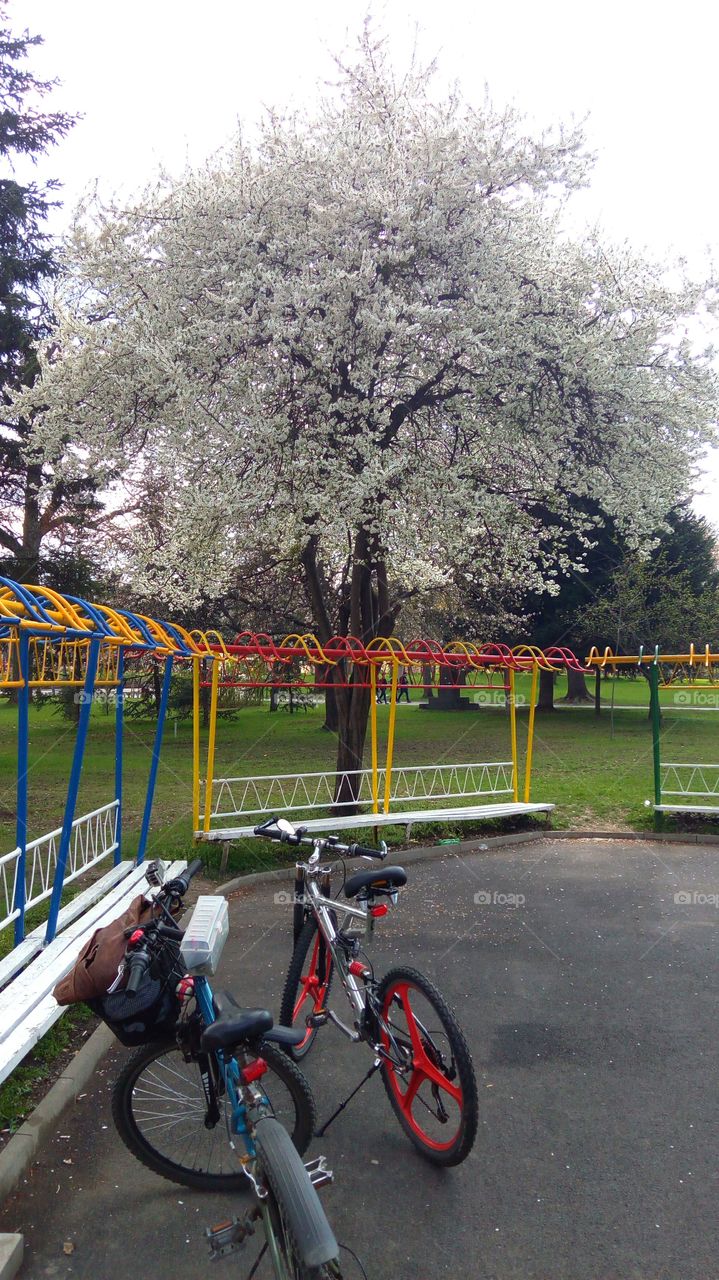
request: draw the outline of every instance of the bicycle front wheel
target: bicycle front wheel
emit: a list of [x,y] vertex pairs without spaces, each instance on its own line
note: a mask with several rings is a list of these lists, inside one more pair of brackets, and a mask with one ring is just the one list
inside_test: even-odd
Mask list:
[[276,1280],[341,1280],[339,1261],[339,1247],[301,1158],[292,1144],[285,1129],[268,1116],[257,1124],[255,1142],[258,1159],[268,1192],[266,1211],[264,1217],[268,1249],[274,1268]]
[[467,1157],[475,1141],[478,1122],[478,1104],[476,1080],[469,1049],[454,1015],[435,986],[420,973],[411,968],[397,967],[387,972],[378,987],[380,1042],[387,1054],[381,1068],[381,1074],[390,1102],[402,1128],[418,1150],[433,1163],[445,1166],[457,1165]]
[[290,963],[283,993],[280,1011],[280,1025],[305,1029],[304,1039],[298,1044],[287,1049],[289,1055],[297,1062],[307,1055],[317,1035],[317,1028],[306,1027],[306,1018],[324,1008],[333,976],[333,965],[332,956],[323,937],[320,933],[314,916],[309,916],[299,935]]
[[[186,1061],[183,1053],[174,1043],[143,1046],[127,1063],[113,1088],[112,1115],[121,1139],[136,1158],[157,1174],[183,1186],[212,1191],[244,1189],[249,1185],[227,1138],[231,1127],[231,1106],[220,1084],[217,1100],[220,1118],[208,1127],[206,1101],[198,1060]],[[278,1121],[286,1129],[299,1153],[305,1153],[315,1127],[315,1103],[308,1083],[298,1068],[281,1052],[269,1044],[262,1045],[261,1054],[268,1068],[260,1083]]]

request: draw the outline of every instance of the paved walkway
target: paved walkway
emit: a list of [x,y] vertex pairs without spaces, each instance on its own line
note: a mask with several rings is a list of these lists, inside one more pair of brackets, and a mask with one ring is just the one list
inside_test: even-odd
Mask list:
[[[462,1167],[442,1173],[427,1166],[399,1133],[379,1080],[374,1080],[315,1148],[328,1153],[337,1181],[322,1195],[339,1238],[362,1255],[369,1280],[714,1280],[719,1274],[719,1235],[716,1216],[719,1054],[717,937],[719,866],[716,847],[563,840],[514,847],[484,854],[416,865],[397,908],[383,924],[375,949],[377,969],[400,958],[428,971],[455,1005],[472,1047],[479,1077],[480,1129],[475,1151]],[[114,1137],[107,1096],[122,1051],[110,1055],[94,1087],[70,1114],[27,1182],[0,1214],[0,1229],[26,1232],[25,1278],[196,1280],[207,1273],[202,1227],[237,1205],[174,1187],[143,1170]],[[232,933],[220,978],[244,1000],[278,1005],[289,946],[289,908],[274,906],[271,887],[260,886],[231,902]],[[364,1054],[328,1027],[307,1067],[324,1116],[366,1069]],[[216,1265],[217,1279],[246,1274],[234,1258]],[[522,895],[520,906],[502,905],[495,895]],[[348,1265],[347,1280],[358,1280],[360,1272]]]

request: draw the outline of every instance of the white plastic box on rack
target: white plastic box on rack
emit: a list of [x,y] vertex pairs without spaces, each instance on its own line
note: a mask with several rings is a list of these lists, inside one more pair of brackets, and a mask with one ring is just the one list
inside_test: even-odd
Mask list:
[[199,895],[180,947],[183,962],[188,973],[209,976],[215,973],[225,943],[229,933],[229,922],[228,905],[226,899],[217,895]]

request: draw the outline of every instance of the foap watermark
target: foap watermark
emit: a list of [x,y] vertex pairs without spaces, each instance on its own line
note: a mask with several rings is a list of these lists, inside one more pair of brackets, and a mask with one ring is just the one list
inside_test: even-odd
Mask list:
[[676,905],[706,906],[710,906],[715,908],[719,907],[719,892],[710,892],[682,890],[674,893],[674,901]]
[[300,894],[287,890],[283,890],[276,892],[273,896],[273,901],[276,906],[283,906],[305,905],[306,899],[304,894]]
[[[503,690],[498,688],[477,691],[473,697],[474,705],[484,705],[502,707],[505,705],[505,695]],[[515,693],[514,700],[515,709],[526,704],[528,700],[523,694]]]
[[73,696],[73,701],[76,705],[95,704],[110,704],[115,705],[119,702],[124,704],[125,700],[125,695],[117,689],[100,688],[91,693],[83,689],[75,692]]
[[500,906],[516,908],[525,905],[526,899],[525,894],[515,893],[509,893],[493,890],[479,890],[474,895],[474,904],[481,906]]
[[678,706],[701,706],[713,708],[719,707],[719,692],[678,690],[672,696],[673,703]]

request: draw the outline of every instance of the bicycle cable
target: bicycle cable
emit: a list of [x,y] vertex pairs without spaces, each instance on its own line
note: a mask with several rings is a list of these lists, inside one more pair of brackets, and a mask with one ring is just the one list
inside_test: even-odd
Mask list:
[[347,865],[345,859],[339,856],[339,860],[342,864],[343,872],[343,881],[334,896],[334,900],[338,900],[340,895],[344,890],[347,878]]
[[361,1261],[351,1248],[338,1242],[339,1249],[344,1251],[350,1255],[358,1265],[362,1274],[363,1280],[368,1280],[367,1274]]

